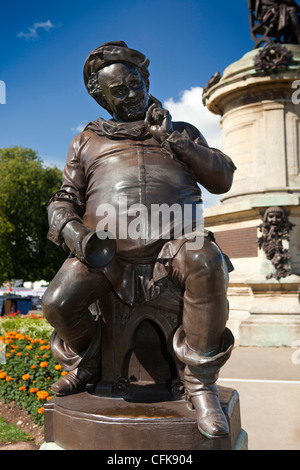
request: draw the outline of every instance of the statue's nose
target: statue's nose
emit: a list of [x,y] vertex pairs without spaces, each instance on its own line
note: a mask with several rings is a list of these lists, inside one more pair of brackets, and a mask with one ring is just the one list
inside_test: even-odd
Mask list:
[[128,98],[131,99],[135,98],[137,94],[135,89],[131,88],[129,91]]

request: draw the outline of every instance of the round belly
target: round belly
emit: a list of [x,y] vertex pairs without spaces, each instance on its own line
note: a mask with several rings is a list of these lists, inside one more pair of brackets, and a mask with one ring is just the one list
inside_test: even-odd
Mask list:
[[177,238],[191,229],[192,225],[198,224],[202,206],[201,202],[201,192],[193,175],[183,163],[156,149],[146,149],[141,146],[135,153],[122,154],[122,156],[113,156],[94,165],[87,192],[86,212],[84,216],[84,222],[93,229],[99,231],[108,230],[117,241],[117,254],[123,258],[132,259],[149,259],[155,257],[162,246],[168,239]]

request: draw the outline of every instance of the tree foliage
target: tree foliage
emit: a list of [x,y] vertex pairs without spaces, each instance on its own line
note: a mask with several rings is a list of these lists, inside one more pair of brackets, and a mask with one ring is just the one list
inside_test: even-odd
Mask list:
[[57,167],[45,167],[35,151],[31,149],[19,147],[0,148],[0,283],[13,279],[23,279],[29,281],[42,279],[50,281],[66,257],[65,253],[52,243],[46,239],[48,228],[48,221],[47,210],[48,202],[52,194],[60,188],[62,173]]

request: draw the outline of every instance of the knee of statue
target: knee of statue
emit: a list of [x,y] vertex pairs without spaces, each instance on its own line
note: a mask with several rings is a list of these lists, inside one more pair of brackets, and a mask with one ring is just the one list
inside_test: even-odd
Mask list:
[[51,304],[46,297],[46,292],[43,296],[41,306],[42,304],[42,309],[44,317],[46,318],[49,323],[49,319],[51,316]]
[[190,272],[205,272],[209,273],[224,266],[224,259],[221,251],[216,244],[208,240],[204,240],[203,246],[199,249],[189,249],[186,245],[180,254]]
[[55,294],[52,290],[48,288],[44,294],[42,300],[42,308],[43,314],[49,323],[52,324],[53,322],[64,307],[63,303],[60,305],[56,298]]

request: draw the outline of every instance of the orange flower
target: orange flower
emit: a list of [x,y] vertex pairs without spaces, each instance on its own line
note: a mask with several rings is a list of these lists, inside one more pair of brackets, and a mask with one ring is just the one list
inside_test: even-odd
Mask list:
[[6,357],[10,357],[11,354],[10,353],[6,353],[5,355]]
[[18,388],[20,389],[18,390],[22,391],[26,390],[26,387],[24,386],[22,386]]
[[8,382],[10,381],[13,380],[13,378],[8,376],[7,375],[6,380]]
[[0,375],[0,379],[1,379],[5,378],[7,374],[5,373],[7,372],[1,372]]
[[68,372],[64,371],[60,373],[62,374],[60,375],[64,376],[68,374]]
[[49,393],[45,391],[38,391],[37,394],[38,400],[41,399],[46,399],[49,395]]
[[24,374],[22,377],[23,380],[29,380],[30,379],[30,375],[28,374]]
[[18,356],[22,356],[22,354],[23,353],[19,352],[15,354]]
[[37,366],[33,365],[32,364],[31,369],[36,369],[36,367]]
[[44,407],[40,407],[38,410],[39,415],[40,414],[43,414],[44,410]]
[[61,365],[57,365],[53,368],[55,368],[55,370],[59,370],[63,367]]
[[15,337],[16,339],[21,340],[25,339],[25,337],[21,334],[16,334]]
[[34,393],[38,392],[38,388],[30,388],[30,393]]
[[48,362],[45,361],[40,363],[40,367],[44,368],[48,366]]
[[30,345],[28,345],[27,347],[26,345],[26,349],[30,350],[34,348]]

